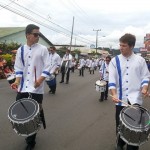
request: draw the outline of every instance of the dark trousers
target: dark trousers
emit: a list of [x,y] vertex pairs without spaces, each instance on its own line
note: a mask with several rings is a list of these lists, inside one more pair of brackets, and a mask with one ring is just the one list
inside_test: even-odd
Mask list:
[[79,75],[82,76],[80,75],[84,76],[84,67],[80,67],[82,68],[79,70]]
[[63,70],[61,70],[62,76],[61,82],[62,80],[64,83],[64,78],[66,73],[66,82],[69,82],[70,72],[71,68],[68,68],[67,72],[66,72]]
[[105,92],[101,92],[100,100],[103,100],[108,98],[108,81],[106,81],[106,91]]
[[94,75],[94,70],[90,70],[90,74],[93,72]]
[[73,74],[74,73],[75,67],[76,66],[72,66],[71,71],[72,69]]
[[[116,105],[116,134],[118,134],[118,130],[119,122],[120,118],[119,117],[121,110],[125,107]],[[120,137],[121,136],[118,136],[117,141],[117,145],[118,145],[122,147],[126,144]],[[139,150],[139,147],[138,146],[134,146],[130,145],[127,144],[127,146],[126,150]]]
[[[30,98],[34,99],[36,101],[40,104],[42,104],[43,96],[43,94],[39,94],[31,93],[30,92],[31,96]],[[36,137],[36,133],[32,135],[27,137],[26,139],[26,143],[32,145],[33,147],[36,143],[35,142]],[[18,93],[17,92],[16,101],[20,99],[27,98],[29,97],[29,93]],[[43,115],[44,115],[43,109],[42,111],[41,109],[40,116]]]

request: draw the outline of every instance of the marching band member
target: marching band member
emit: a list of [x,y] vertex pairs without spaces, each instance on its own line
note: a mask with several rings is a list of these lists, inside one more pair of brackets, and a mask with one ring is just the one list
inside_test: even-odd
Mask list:
[[80,67],[79,72],[79,76],[82,76],[80,75],[84,76],[84,72],[85,64],[85,59],[83,58],[82,57],[79,61],[79,69]]
[[70,50],[68,49],[67,48],[66,53],[63,57],[61,64],[61,73],[62,77],[60,83],[63,83],[64,81],[65,73],[66,75],[66,84],[70,83],[69,82],[70,72],[71,68],[72,64],[71,66],[72,60],[72,55],[70,54]]
[[56,52],[56,48],[53,46],[49,48],[50,53],[49,57],[51,69],[50,72],[50,76],[48,78],[47,83],[50,89],[49,93],[54,94],[55,94],[56,90],[56,76],[57,76],[61,61],[60,62],[60,57]]
[[90,75],[93,71],[93,75],[94,73],[95,63],[93,57],[90,61],[89,67]]
[[[14,67],[15,69],[16,78],[15,82],[10,85],[14,89],[18,89],[18,94],[17,92],[16,100],[19,100],[24,98],[28,98],[29,96],[36,101],[37,101],[40,107],[40,116],[43,123],[44,130],[46,127],[42,105],[44,90],[44,82],[43,82],[45,79],[49,74],[50,67],[48,59],[49,53],[48,54],[48,49],[44,46],[40,44],[38,44],[40,34],[39,27],[33,24],[29,24],[26,28],[25,32],[27,41],[27,44],[24,45],[20,47],[17,51],[17,53]],[[36,143],[35,138],[36,140],[36,134],[38,133],[36,133],[32,135],[27,137],[26,140],[27,145],[26,150],[32,150],[34,147]]]
[[104,63],[102,65],[99,72],[100,72],[100,74],[101,78],[100,76],[101,80],[107,81],[106,82],[106,91],[105,92],[101,92],[101,95],[99,100],[101,103],[104,99],[107,100],[108,96],[108,83],[109,69],[109,63],[111,59],[111,57],[109,56],[107,56]]
[[[133,53],[133,49],[135,45],[136,39],[135,35],[129,34],[124,34],[119,40],[120,44],[120,48],[121,54],[113,58],[110,63],[109,68],[109,87],[112,97],[112,101],[116,103],[116,132],[118,133],[119,120],[119,116],[121,111],[125,106],[123,102],[118,101],[120,100],[133,105],[134,104],[142,105],[143,102],[142,95],[146,96],[148,93],[148,86],[150,78],[150,74],[149,72],[145,61],[144,58]],[[123,148],[126,143],[120,138],[119,134],[117,134],[118,139],[117,140],[116,146],[116,150],[123,150]],[[127,143],[127,146],[126,150],[138,150],[139,148],[138,146],[128,145]]]
[[72,58],[71,69],[74,74],[74,72],[76,64],[76,62],[75,57],[73,60]]

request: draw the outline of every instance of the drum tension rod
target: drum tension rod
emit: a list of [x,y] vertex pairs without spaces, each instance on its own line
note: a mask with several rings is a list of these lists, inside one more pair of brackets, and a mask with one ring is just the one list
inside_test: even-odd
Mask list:
[[121,112],[123,113],[128,117],[134,121],[137,121],[123,111]]

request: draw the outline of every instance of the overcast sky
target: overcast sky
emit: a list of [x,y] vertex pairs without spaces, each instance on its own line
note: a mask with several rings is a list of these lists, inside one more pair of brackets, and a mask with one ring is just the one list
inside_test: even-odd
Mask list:
[[103,47],[107,47],[118,48],[119,44],[118,40],[123,34],[127,33],[131,33],[135,35],[137,39],[136,47],[144,47],[143,40],[146,33],[150,33],[150,0],[42,0],[44,1],[38,0],[0,0],[0,27],[19,27],[26,26],[27,24],[36,22],[35,24],[39,25],[42,33],[54,44],[69,44],[70,42],[71,33],[73,20],[74,15],[74,31],[72,44],[80,44],[90,46],[91,44],[95,44],[96,38],[96,31],[92,30],[102,30],[98,32],[98,46]]

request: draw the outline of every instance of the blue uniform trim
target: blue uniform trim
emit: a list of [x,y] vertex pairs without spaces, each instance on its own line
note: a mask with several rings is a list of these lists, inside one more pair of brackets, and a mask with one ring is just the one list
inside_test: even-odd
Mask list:
[[22,76],[21,83],[20,91],[18,92],[21,92],[23,88],[24,83],[24,79]]
[[143,85],[145,83],[149,83],[149,81],[144,81],[140,84]]
[[18,71],[14,73],[17,75],[19,74],[23,75],[23,72],[22,71]]
[[47,75],[49,75],[51,74],[47,71],[46,71],[41,72]]
[[114,83],[109,83],[108,85],[109,87],[113,86],[116,87],[116,84]]
[[[122,100],[122,81],[121,72],[120,61],[118,57],[118,56],[115,57],[116,61],[117,69],[119,77],[119,99]],[[120,106],[123,104],[120,102],[117,104]]]
[[21,46],[21,58],[23,66],[25,66],[24,59],[24,46]]
[[104,75],[105,63],[103,65],[102,77],[102,79],[104,79]]

